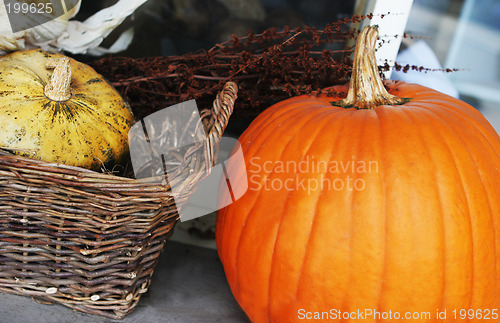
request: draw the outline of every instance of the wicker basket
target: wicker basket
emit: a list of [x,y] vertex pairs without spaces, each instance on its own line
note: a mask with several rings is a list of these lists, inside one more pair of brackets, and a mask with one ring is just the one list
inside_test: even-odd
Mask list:
[[[203,126],[208,130],[208,139],[185,152],[177,168],[173,171],[176,175],[174,179],[169,175],[170,184],[161,183],[154,177],[139,180],[86,170],[81,168],[43,162],[13,155],[5,152],[0,152],[0,291],[29,296],[51,302],[59,303],[76,310],[118,319],[123,318],[135,308],[142,294],[147,291],[159,255],[178,217],[177,207],[193,192],[198,182],[207,176],[215,159],[214,148],[221,137],[233,108],[237,93],[236,83],[227,83],[215,100],[213,109],[202,111]],[[174,198],[171,188],[174,184],[183,188]]]

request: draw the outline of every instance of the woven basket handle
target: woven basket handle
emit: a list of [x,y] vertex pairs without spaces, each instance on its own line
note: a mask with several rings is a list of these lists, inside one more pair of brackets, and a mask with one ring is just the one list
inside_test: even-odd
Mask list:
[[236,83],[232,82],[227,82],[217,96],[213,103],[211,122],[209,129],[206,151],[208,154],[207,159],[211,165],[207,165],[207,169],[214,166],[216,162],[216,158],[215,147],[220,140],[227,125],[234,108],[234,104],[237,97],[238,88]]

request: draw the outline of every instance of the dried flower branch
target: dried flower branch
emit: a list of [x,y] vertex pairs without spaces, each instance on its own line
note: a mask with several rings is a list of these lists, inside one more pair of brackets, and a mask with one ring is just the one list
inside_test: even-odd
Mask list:
[[[348,39],[355,39],[359,31],[348,27],[349,24],[359,22],[364,19],[371,19],[371,15],[347,18],[330,24],[323,29],[308,27],[292,29],[288,26],[279,31],[275,28],[271,28],[259,34],[250,33],[243,37],[233,36],[230,40],[216,45],[210,49],[177,56],[161,57],[150,57],[134,59],[125,57],[110,57],[89,63],[98,71],[105,76],[122,94],[134,109],[138,118],[173,104],[196,98],[200,107],[209,107],[213,97],[227,81],[235,81],[239,84],[240,92],[237,106],[232,118],[245,116],[252,117],[271,105],[294,95],[308,94],[333,85],[347,83],[352,67],[351,57],[352,49],[344,47]],[[396,64],[396,69],[419,69],[425,71],[423,67],[402,67]],[[406,34],[402,37],[414,37]]]
[[90,63],[97,71],[105,76],[122,94],[139,114],[139,118],[166,106],[190,99],[197,99],[200,106],[206,100],[207,106],[226,81],[238,81],[240,92],[236,115],[254,116],[270,105],[293,95],[308,93],[332,85],[346,82],[351,66],[350,55],[352,50],[344,48],[345,41],[355,37],[357,31],[348,28],[347,24],[367,17],[354,17],[333,23],[320,30],[310,27],[291,29],[287,27],[280,31],[272,28],[258,34],[250,32],[244,37],[234,37],[230,40],[216,45],[210,49],[178,56],[141,58],[135,59],[123,57],[108,57]]

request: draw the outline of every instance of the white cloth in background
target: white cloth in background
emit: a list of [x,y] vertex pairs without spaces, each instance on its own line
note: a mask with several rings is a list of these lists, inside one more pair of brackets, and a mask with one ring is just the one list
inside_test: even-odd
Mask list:
[[[419,84],[449,95],[454,97],[458,97],[459,93],[443,71],[415,71],[410,69],[406,72],[393,70],[391,77],[392,80],[398,80],[406,82]],[[408,64],[411,65],[422,66],[426,68],[442,70],[442,68],[437,58],[432,49],[428,46],[426,42],[422,40],[418,40],[407,48],[401,51],[398,55],[396,60],[398,64],[404,66]]]
[[[97,56],[112,53],[116,53],[126,49],[131,43],[134,29],[130,28],[123,32],[109,48],[104,48],[100,46],[103,41],[110,33],[147,0],[120,0],[110,7],[104,8],[82,22],[75,20],[69,20],[79,12],[81,0],[79,0],[76,6],[63,15],[50,21],[25,30],[13,33],[10,25],[6,8],[0,1],[0,55],[13,51],[31,48],[39,48],[47,50],[65,51],[74,54],[87,54]],[[31,19],[35,20],[39,17],[35,14]]]

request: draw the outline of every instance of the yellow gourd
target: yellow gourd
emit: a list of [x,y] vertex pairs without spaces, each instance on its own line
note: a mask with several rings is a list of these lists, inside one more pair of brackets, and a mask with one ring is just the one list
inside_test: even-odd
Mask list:
[[71,58],[55,53],[50,53],[37,49],[32,49],[13,53],[0,58],[0,147],[10,150],[19,155],[51,162],[55,162],[97,170],[104,164],[111,165],[120,160],[128,151],[128,131],[134,122],[134,118],[130,108],[115,89],[90,67]]

